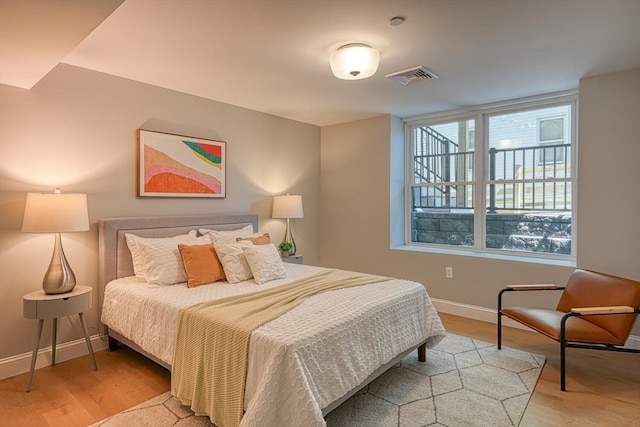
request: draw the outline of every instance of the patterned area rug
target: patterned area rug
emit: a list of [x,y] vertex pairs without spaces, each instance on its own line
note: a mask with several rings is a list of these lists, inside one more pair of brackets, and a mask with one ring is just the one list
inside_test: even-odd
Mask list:
[[[328,427],[407,427],[430,426],[464,427],[475,426],[518,426],[545,362],[545,357],[506,348],[499,350],[492,344],[451,334],[446,337],[435,349],[427,349],[427,363],[419,362],[415,351],[325,417]],[[207,417],[196,417],[188,407],[183,406],[167,392],[140,405],[97,423],[91,427],[152,426],[156,427],[171,426],[213,426]]]

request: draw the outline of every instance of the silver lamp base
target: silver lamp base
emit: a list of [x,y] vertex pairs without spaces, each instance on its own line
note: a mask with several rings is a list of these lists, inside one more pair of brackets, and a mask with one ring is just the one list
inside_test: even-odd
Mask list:
[[55,242],[54,249],[50,264],[46,273],[43,279],[43,289],[46,294],[60,294],[72,291],[76,285],[76,280],[75,275],[68,263],[65,256],[62,246],[60,233],[55,233]]
[[296,247],[291,230],[290,224],[290,220],[291,219],[287,218],[287,224],[285,234],[283,241],[285,241],[291,243],[291,248],[289,251],[289,256],[292,256],[296,254]]

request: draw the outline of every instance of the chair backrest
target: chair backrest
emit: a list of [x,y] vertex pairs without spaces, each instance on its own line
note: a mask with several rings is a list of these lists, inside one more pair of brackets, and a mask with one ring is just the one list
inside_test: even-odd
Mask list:
[[[615,306],[629,306],[640,309],[640,282],[623,278],[590,271],[577,269],[571,275],[557,305],[557,311],[569,312],[571,308],[584,307]],[[632,314],[624,314],[622,315],[602,315],[586,316],[582,318],[603,328],[620,340],[618,345],[623,345],[630,334],[637,316]]]

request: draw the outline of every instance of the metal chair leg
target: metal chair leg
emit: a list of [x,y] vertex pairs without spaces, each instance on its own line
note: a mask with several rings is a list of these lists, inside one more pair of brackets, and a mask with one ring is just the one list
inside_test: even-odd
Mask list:
[[560,344],[560,385],[561,391],[566,391],[566,379],[565,374],[566,370],[565,365],[565,353],[566,349],[565,344],[566,343],[562,342]]
[[560,343],[560,385],[561,391],[566,391],[566,348],[567,344],[566,337],[566,323],[569,317],[570,317],[574,314],[569,313],[561,318]]
[[508,289],[503,289],[499,292],[498,296],[497,311],[497,349],[501,349],[502,331],[502,316],[501,312],[502,304],[502,294],[505,292],[510,290]]
[[501,349],[501,341],[502,337],[501,330],[501,320],[502,316],[500,312],[501,311],[498,311],[497,326],[497,349]]

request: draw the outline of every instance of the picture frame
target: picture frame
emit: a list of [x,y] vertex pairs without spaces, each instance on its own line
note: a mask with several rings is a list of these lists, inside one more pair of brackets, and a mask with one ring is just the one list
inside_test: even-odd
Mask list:
[[177,197],[200,198],[226,198],[226,142],[174,134],[138,129],[137,133],[138,151],[138,169],[137,196],[142,197]]

